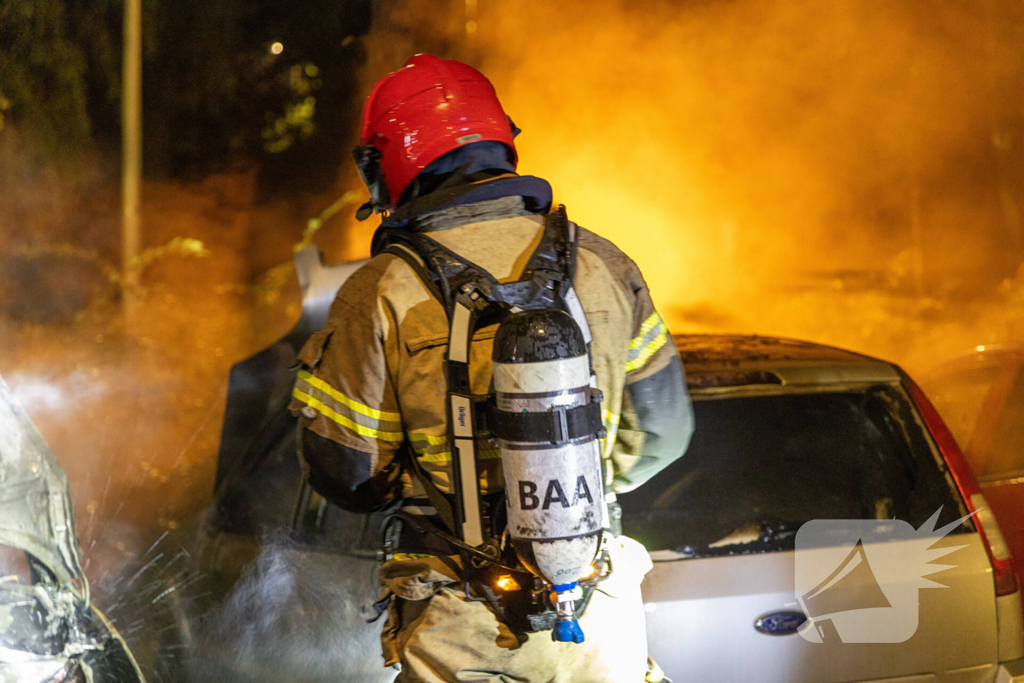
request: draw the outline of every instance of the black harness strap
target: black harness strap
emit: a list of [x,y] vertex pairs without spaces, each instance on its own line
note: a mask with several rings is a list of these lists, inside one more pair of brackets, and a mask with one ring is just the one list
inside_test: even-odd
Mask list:
[[440,301],[443,301],[441,292],[437,283],[431,273],[425,266],[418,253],[408,245],[395,242],[383,249],[381,253],[389,253],[398,257],[405,261],[414,271],[433,296]]
[[559,446],[570,440],[593,436],[603,428],[600,403],[593,402],[568,409],[563,407],[555,408],[545,413],[516,413],[494,410],[487,414],[487,428],[494,436],[510,441],[540,442],[545,441]]

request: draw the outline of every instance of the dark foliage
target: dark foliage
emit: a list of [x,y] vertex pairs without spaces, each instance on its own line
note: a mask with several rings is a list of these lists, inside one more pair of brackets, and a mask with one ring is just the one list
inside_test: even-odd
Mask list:
[[[358,38],[369,29],[369,0],[273,2],[269,0],[146,0],[143,4],[143,79],[144,157],[147,174],[166,178],[208,173],[226,164],[257,162],[263,190],[321,189],[332,182],[352,143],[351,136],[358,111],[356,70],[365,58]],[[0,121],[25,133],[43,158],[56,159],[87,148],[117,153],[120,142],[120,99],[123,2],[112,0],[0,0]],[[278,55],[270,50],[275,41],[284,46]]]

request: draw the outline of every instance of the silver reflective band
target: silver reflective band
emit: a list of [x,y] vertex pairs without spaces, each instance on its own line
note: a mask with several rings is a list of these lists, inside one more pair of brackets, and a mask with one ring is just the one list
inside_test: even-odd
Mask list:
[[468,343],[470,316],[470,309],[456,302],[452,319],[449,340],[449,359],[456,362],[468,363]]
[[473,439],[456,438],[455,445],[459,453],[460,478],[465,519],[463,526],[463,539],[472,546],[480,546],[483,542],[476,469],[476,462]]
[[585,313],[574,289],[570,287],[563,298],[568,308],[570,313],[583,333],[585,343],[590,345],[592,337],[588,322],[586,318]]

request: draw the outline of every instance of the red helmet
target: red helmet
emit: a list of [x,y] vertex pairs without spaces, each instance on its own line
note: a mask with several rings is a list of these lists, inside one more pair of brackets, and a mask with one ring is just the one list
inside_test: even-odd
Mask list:
[[502,108],[492,85],[484,75],[468,65],[427,54],[419,54],[410,58],[403,67],[380,80],[370,93],[363,112],[359,145],[354,152],[357,165],[371,193],[371,203],[378,211],[393,207],[412,180],[429,164],[445,154],[463,145],[480,141],[498,141],[510,147],[513,165],[517,163],[517,154],[513,140],[512,124]]

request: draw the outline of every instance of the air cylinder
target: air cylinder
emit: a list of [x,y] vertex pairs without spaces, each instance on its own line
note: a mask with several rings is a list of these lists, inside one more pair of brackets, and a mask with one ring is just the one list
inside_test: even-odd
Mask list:
[[[604,526],[600,452],[596,434],[573,435],[571,439],[525,431],[521,434],[506,434],[499,440],[505,484],[509,534],[514,549],[525,566],[551,586],[559,617],[552,635],[555,641],[583,642],[583,635],[575,619],[574,600],[579,594],[577,579],[588,574],[599,548]],[[572,316],[557,309],[518,311],[509,315],[498,328],[493,347],[493,375],[497,410],[512,413],[552,413],[551,424],[564,426],[555,432],[567,436],[565,410],[589,404],[597,393],[592,391],[589,355],[583,334]]]

